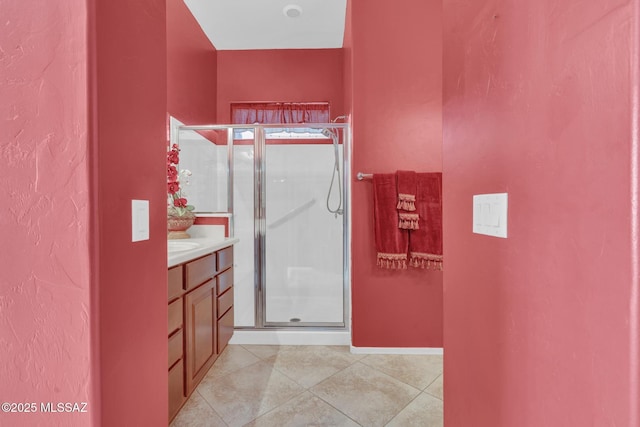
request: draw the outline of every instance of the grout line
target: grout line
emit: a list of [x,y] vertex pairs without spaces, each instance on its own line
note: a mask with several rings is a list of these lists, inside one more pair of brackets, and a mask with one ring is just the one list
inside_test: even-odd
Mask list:
[[364,365],[380,373],[390,377],[421,392],[425,390],[430,385],[441,375],[442,375],[442,372],[439,373],[426,387],[422,388],[413,384],[411,384],[400,378],[399,378],[392,374],[388,372],[386,372],[374,366],[369,365],[366,363],[361,363]]
[[428,388],[438,380],[438,378],[439,378],[443,377],[443,373],[442,373],[431,382],[423,391],[423,393],[426,393],[433,397],[442,401],[442,402],[444,401],[443,397],[437,396],[428,390]]
[[[300,386],[308,390],[313,387],[323,382],[346,369],[358,361],[353,361],[353,362],[345,360],[348,364],[343,368],[335,368],[331,365],[330,368],[337,369],[336,371],[310,386],[307,386],[298,382],[298,380],[288,375],[285,371],[281,370],[274,365],[272,367],[273,369],[282,374]],[[342,358],[339,352],[329,349],[325,346],[316,346],[319,347],[325,347],[328,352],[336,354],[328,356],[333,358],[336,357]]]
[[[213,378],[210,379],[214,380],[221,379],[231,374],[254,365],[260,362],[263,362],[264,360],[250,352],[249,350],[243,349],[258,359],[250,364],[239,367],[240,368],[235,368],[229,371],[224,371],[224,370]],[[202,380],[203,382],[214,369],[216,365],[221,359],[229,349],[229,346],[227,346],[214,362],[205,375]]]
[[[228,425],[226,421],[215,409],[207,399],[199,392],[198,387],[196,387],[196,389],[192,395],[189,399],[191,399],[192,398],[194,394],[198,394],[200,397],[218,417],[224,424],[228,427]],[[181,409],[180,413],[183,410]],[[183,408],[184,410],[184,405]]]
[[438,379],[439,378],[443,376],[443,374],[442,372],[434,378],[423,390],[424,391],[426,391],[431,385],[435,383]]
[[231,345],[241,347],[245,350],[261,360],[265,360],[271,357],[276,356],[280,353],[280,345],[263,345],[266,346],[273,347],[277,347],[279,348],[277,352],[274,355],[266,357],[263,357],[255,353],[246,347],[250,345],[255,346],[259,346],[258,344],[254,345],[255,344],[229,344]]
[[[400,382],[410,388],[417,392],[415,396],[401,409],[394,414],[385,425],[390,422],[412,402],[421,394],[423,393],[423,391],[392,376],[373,367],[357,361],[357,362],[347,367],[340,371],[341,372],[359,363],[363,367],[368,370],[372,370],[379,374],[387,377],[393,380]],[[334,406],[310,389],[309,391],[322,400],[349,418],[353,420],[350,416]],[[336,372],[336,373],[322,381],[321,383],[327,380],[340,372]],[[359,426],[360,424],[356,422]]]
[[308,391],[314,396],[322,401],[331,407],[335,410],[354,422],[359,426],[362,426],[359,422],[347,414],[324,399],[320,396],[318,395],[310,389]]
[[401,413],[412,403],[423,393],[421,392],[412,399],[389,420],[385,425],[385,426],[392,422],[394,419],[398,417],[400,413]]
[[427,394],[432,397],[441,401],[442,402],[444,402],[442,398],[433,394],[430,392],[426,390],[422,392],[421,393]]
[[258,419],[279,409],[293,400],[299,398],[303,394],[309,390],[304,389],[306,390],[303,390],[298,394],[292,397],[286,401],[279,405],[264,413],[259,415],[246,423],[245,424],[245,425],[255,421]]
[[360,361],[356,360],[355,362],[340,370],[329,376],[312,387],[307,390],[313,395],[324,402],[328,405],[333,408],[340,413],[357,424],[357,425],[362,426],[362,425],[350,416],[324,399],[319,395],[311,389],[327,381],[338,374],[343,372],[354,365]]

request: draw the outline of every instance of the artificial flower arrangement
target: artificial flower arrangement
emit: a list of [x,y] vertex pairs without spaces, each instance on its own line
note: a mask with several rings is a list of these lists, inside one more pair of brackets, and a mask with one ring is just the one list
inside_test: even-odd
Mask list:
[[179,163],[179,148],[177,144],[173,144],[167,154],[167,174],[168,196],[168,215],[176,217],[193,217],[194,206],[187,204],[186,196],[180,184],[181,178],[184,185],[188,185],[191,174],[190,170],[181,170],[178,172],[177,166]]

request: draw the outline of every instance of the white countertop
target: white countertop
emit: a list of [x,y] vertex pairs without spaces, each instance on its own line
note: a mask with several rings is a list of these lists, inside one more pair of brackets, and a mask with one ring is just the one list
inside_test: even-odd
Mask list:
[[168,266],[169,268],[174,266],[208,254],[232,245],[238,242],[238,238],[201,237],[200,237],[194,238],[172,240],[168,242],[176,242],[193,243],[194,247],[197,243],[197,247],[184,250],[174,250],[168,249]]

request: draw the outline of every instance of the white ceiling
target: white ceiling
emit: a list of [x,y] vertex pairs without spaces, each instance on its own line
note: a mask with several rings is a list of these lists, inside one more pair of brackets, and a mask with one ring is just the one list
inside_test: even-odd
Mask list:
[[[280,49],[342,48],[346,9],[346,0],[183,0],[217,50]],[[296,18],[286,17],[282,9],[289,5],[295,5],[302,8],[302,14]]]

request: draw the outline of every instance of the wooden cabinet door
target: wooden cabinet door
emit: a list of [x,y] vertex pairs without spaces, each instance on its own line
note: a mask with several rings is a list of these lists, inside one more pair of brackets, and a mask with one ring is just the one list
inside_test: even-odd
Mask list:
[[186,360],[186,385],[187,395],[191,393],[206,373],[216,359],[216,331],[217,325],[216,302],[216,288],[215,279],[208,281],[201,286],[186,294],[184,298],[185,304],[185,320],[186,342],[185,354]]

